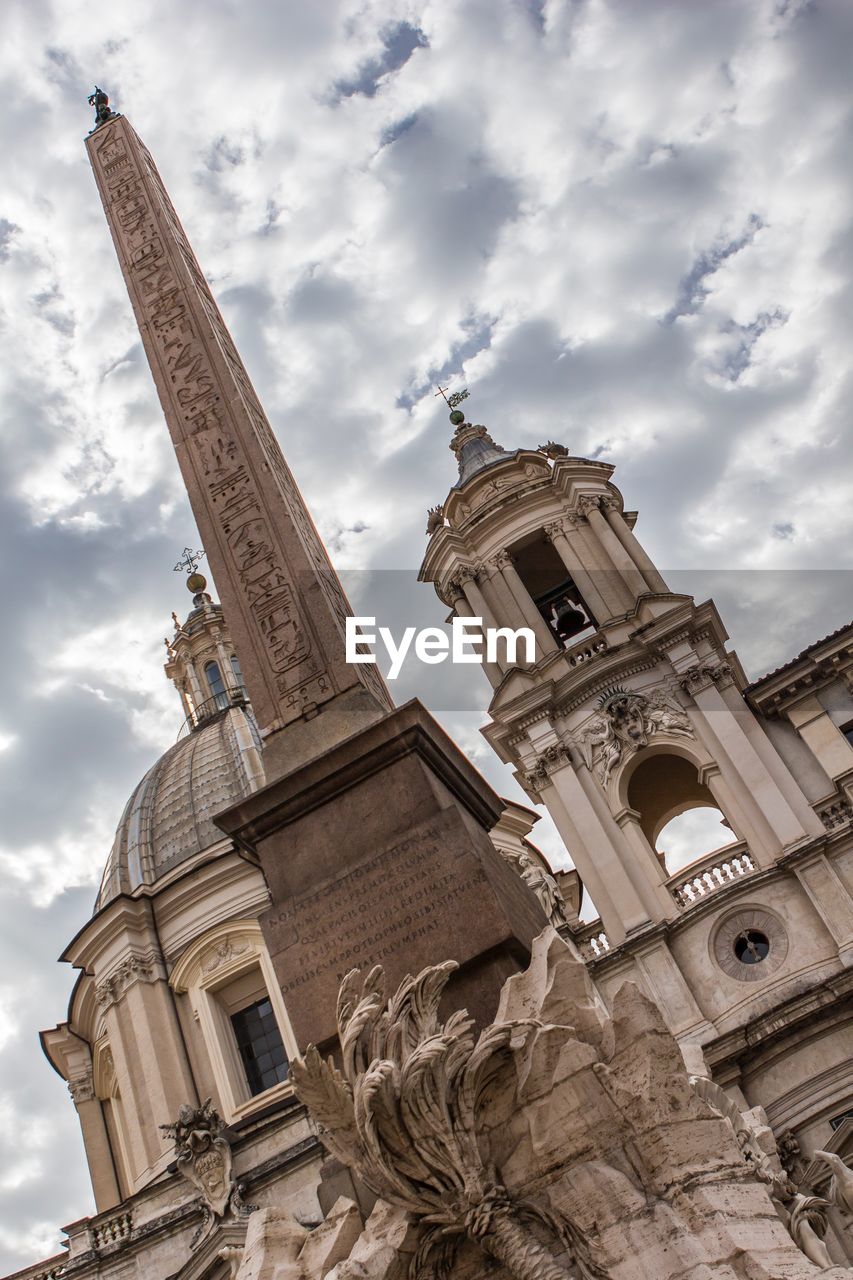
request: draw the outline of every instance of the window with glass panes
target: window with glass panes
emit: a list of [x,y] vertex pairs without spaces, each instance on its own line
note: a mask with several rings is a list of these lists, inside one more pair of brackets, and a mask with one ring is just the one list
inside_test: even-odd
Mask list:
[[288,1062],[277,1023],[268,997],[265,997],[230,1016],[250,1092],[253,1097],[287,1078]]

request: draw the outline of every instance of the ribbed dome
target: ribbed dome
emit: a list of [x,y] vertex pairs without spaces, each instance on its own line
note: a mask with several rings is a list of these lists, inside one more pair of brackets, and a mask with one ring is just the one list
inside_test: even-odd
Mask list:
[[263,784],[259,751],[260,742],[253,719],[242,707],[232,707],[172,746],[143,777],[125,807],[106,866],[95,909],[100,910],[120,893],[131,893],[142,884],[152,884],[182,862],[223,838],[212,817]]

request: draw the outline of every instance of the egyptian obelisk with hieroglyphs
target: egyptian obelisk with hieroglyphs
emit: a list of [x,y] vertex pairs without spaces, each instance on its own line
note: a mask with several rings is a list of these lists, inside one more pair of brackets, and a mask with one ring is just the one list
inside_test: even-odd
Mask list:
[[[393,709],[389,694],[375,665],[344,662],[343,627],[350,606],[147,148],[124,117],[114,115],[90,134],[87,147],[143,342],[196,519],[241,661],[262,735],[267,739],[266,762],[269,777],[312,757]],[[286,755],[276,733],[288,725]]]
[[[261,923],[298,1043],[333,1041],[335,997],[342,970],[381,959],[395,980],[413,967],[453,957],[463,966],[456,982],[473,1013],[485,1021],[493,1014],[501,982],[525,960],[528,944],[545,920],[539,901],[498,855],[486,832],[499,821],[504,804],[417,701],[395,710],[375,665],[345,663],[346,598],[152,160],[127,120],[106,111],[86,142],[145,348],[264,742],[265,786],[215,819],[240,847],[257,856],[268,882],[272,902]],[[377,901],[387,904],[383,920],[374,920]]]

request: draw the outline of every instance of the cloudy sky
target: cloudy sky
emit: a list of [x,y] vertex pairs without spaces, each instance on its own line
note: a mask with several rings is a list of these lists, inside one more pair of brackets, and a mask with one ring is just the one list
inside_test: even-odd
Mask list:
[[[853,8],[847,0],[288,0],[112,0],[6,0],[1,54],[5,188],[0,195],[0,271],[4,696],[0,704],[0,1270],[13,1270],[59,1247],[58,1225],[92,1210],[74,1113],[63,1085],[41,1057],[36,1031],[63,1018],[73,975],[54,960],[87,914],[124,800],[147,767],[174,739],[182,716],[160,668],[170,611],[188,603],[173,562],[196,536],[83,148],[92,82],[103,84],[152,150],[293,468],[341,568],[389,571],[410,585],[423,550],[425,513],[455,479],[445,409],[432,395],[438,379],[471,387],[471,415],[508,448],[560,439],[577,453],[611,460],[646,547],[678,588],[718,598],[741,657],[755,676],[849,618],[853,486],[847,425],[853,260],[850,78]],[[420,670],[400,678],[398,696],[423,695],[498,787],[517,795],[476,734],[486,706],[486,680],[455,706]],[[420,587],[417,605],[433,620],[445,611]]]

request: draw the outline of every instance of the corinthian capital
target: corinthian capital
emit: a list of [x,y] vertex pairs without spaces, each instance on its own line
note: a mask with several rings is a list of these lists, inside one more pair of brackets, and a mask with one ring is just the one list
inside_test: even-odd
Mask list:
[[588,518],[590,511],[600,509],[602,504],[601,496],[597,494],[583,494],[578,498],[577,505],[577,510],[580,515]]
[[565,535],[567,527],[567,523],[564,517],[550,522],[544,526],[544,532],[547,538],[552,541],[558,536]]
[[76,1106],[93,1099],[95,1095],[92,1070],[90,1069],[84,1073],[68,1079],[68,1090]]
[[496,571],[501,571],[512,564],[512,559],[508,551],[501,549],[486,562],[486,566],[489,570]]

